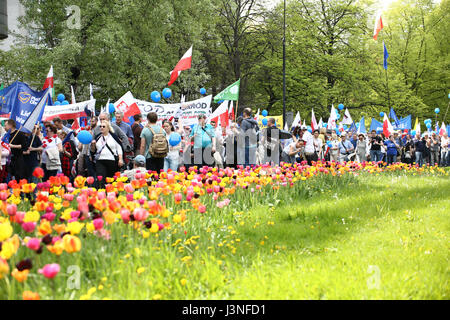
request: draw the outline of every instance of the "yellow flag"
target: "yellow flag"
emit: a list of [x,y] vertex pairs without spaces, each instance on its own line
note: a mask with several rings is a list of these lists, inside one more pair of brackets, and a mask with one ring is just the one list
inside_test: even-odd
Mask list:
[[418,119],[416,116],[416,120],[414,130],[417,132],[415,133],[419,133],[420,135],[421,131],[420,124]]

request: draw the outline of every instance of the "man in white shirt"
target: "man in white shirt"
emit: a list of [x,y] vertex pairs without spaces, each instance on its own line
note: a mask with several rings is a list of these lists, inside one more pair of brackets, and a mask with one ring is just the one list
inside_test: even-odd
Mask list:
[[305,155],[308,162],[308,165],[312,165],[312,162],[318,160],[318,156],[315,151],[314,142],[314,138],[312,134],[308,131],[306,126],[302,126],[303,133],[302,140],[306,141],[305,146]]

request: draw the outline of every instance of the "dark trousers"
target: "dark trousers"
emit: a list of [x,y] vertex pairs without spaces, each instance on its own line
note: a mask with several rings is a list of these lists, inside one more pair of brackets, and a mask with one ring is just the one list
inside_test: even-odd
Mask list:
[[49,180],[50,177],[58,175],[57,174],[58,170],[47,170],[45,163],[43,166],[44,174],[44,180],[42,181],[46,181]]
[[113,160],[97,160],[96,163],[96,172],[98,176],[102,176],[103,177],[101,181],[99,183],[100,187],[104,187],[105,186],[105,182],[107,177],[113,177],[114,175],[118,170],[118,164]]
[[164,158],[147,158],[146,161],[146,169],[151,171],[155,171],[159,174],[164,168]]
[[313,152],[315,153],[310,154],[306,154],[306,158],[309,166],[310,165],[311,166],[313,161],[318,161],[318,157],[317,153]]
[[18,182],[23,179],[27,179],[26,173],[26,169],[24,159],[23,157],[12,157],[10,164],[10,172],[13,177],[14,175],[15,180]]
[[396,157],[398,156],[394,155],[389,155],[388,153],[387,158],[387,163],[388,165],[392,164],[396,162]]

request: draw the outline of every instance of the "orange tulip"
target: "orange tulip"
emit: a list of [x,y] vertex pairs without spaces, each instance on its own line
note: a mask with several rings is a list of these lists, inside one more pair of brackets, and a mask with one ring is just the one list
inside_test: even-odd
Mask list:
[[23,298],[23,300],[40,300],[40,297],[38,293],[30,291],[24,291],[22,296]]
[[17,281],[21,283],[27,280],[28,274],[29,274],[29,270],[28,269],[21,271],[19,271],[16,267],[11,274]]
[[63,239],[64,250],[69,253],[73,253],[78,252],[81,250],[81,241],[78,237],[70,235],[65,235]]

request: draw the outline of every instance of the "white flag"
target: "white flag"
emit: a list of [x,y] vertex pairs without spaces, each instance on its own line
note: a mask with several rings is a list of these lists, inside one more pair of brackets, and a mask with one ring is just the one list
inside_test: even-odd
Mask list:
[[336,122],[337,118],[336,111],[334,107],[334,105],[332,105],[330,116],[328,122],[327,128],[333,130],[337,129],[336,128]]
[[76,104],[76,101],[74,91],[72,85],[71,87],[71,104]]
[[323,125],[323,120],[321,117],[320,120],[318,124],[318,125],[319,131],[321,127],[322,129]]
[[344,115],[344,117],[342,121],[340,122],[343,124],[348,125],[352,125],[353,123],[352,117],[351,116],[347,108],[346,109]]
[[31,113],[21,127],[21,130],[26,129],[23,131],[30,133],[32,132],[35,125],[41,120],[44,113],[45,108],[51,96],[51,88],[47,88],[46,91],[35,107],[31,112]]
[[93,100],[94,99],[93,94],[93,88],[91,83],[90,86],[90,100]]
[[291,128],[295,128],[295,127],[299,126],[299,125],[301,122],[300,114],[298,111],[293,121]]
[[311,127],[312,131],[319,129],[317,123],[314,112],[313,108],[312,110],[311,121]]

